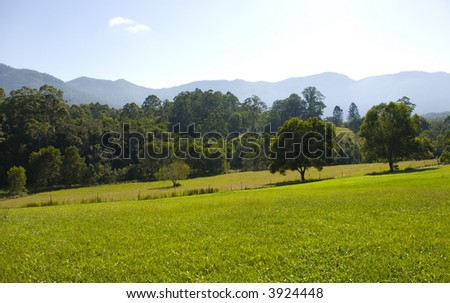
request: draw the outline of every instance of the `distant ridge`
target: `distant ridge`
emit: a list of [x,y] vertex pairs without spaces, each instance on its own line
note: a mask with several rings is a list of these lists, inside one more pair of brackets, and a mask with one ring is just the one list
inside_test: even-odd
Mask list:
[[123,79],[112,81],[82,77],[65,82],[50,75],[27,69],[16,69],[0,63],[0,85],[7,93],[22,86],[37,88],[44,84],[48,84],[63,90],[69,103],[80,104],[80,103],[99,102],[115,107],[120,107],[129,102],[142,103],[148,95],[154,94],[160,98],[172,100],[177,94],[183,91],[191,91],[196,89],[220,91],[224,93],[229,91],[238,97],[241,101],[253,95],[258,95],[269,107],[275,100],[288,97],[292,93],[300,94],[303,89],[308,86],[315,86],[326,96],[325,103],[328,105],[324,115],[330,115],[335,105],[338,105],[346,111],[351,102],[355,102],[363,115],[372,106],[381,102],[394,101],[404,96],[408,96],[417,106],[415,111],[421,114],[436,112],[450,111],[450,74],[442,72],[431,73],[416,71],[402,72],[394,74],[375,76],[356,81],[345,75],[330,72],[304,77],[296,77],[277,82],[252,82],[241,80],[207,80],[193,82],[169,88],[153,89],[136,85]]

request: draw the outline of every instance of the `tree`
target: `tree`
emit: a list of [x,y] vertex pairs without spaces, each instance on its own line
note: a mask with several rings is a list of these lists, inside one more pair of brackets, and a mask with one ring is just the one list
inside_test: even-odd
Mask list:
[[9,192],[13,195],[17,195],[22,193],[26,191],[26,169],[20,166],[13,166],[8,170],[7,174],[8,188]]
[[150,118],[156,121],[157,122],[161,122],[161,121],[163,117],[163,102],[155,95],[149,95],[145,100],[142,105],[142,108],[145,116]]
[[363,118],[359,118],[355,117],[346,123],[347,127],[355,133],[355,134],[359,132],[361,125],[362,124],[364,119]]
[[350,129],[356,134],[360,129],[363,120],[360,116],[358,107],[357,106],[354,102],[352,102],[349,107],[346,126]]
[[439,159],[439,163],[444,164],[450,164],[450,151],[448,150],[444,150],[440,156]]
[[123,106],[121,115],[121,119],[124,120],[138,120],[142,115],[142,110],[137,104],[132,102],[133,103],[128,103]]
[[31,173],[31,179],[33,184],[37,187],[45,187],[50,186],[57,185],[61,178],[60,170],[61,168],[62,162],[60,150],[52,146],[42,148],[37,152],[31,153],[29,161]]
[[86,171],[87,167],[83,158],[80,156],[78,147],[71,146],[66,149],[65,154],[63,157],[61,169],[61,175],[63,184],[68,186],[69,185],[79,184],[82,183],[82,179]]
[[280,100],[276,100],[273,104],[270,110],[269,115],[269,119],[272,125],[272,129],[276,130],[280,126],[286,121],[293,117],[297,117],[301,119],[306,118],[307,112],[306,106],[306,102],[297,94],[291,94],[288,98]]
[[271,146],[272,156],[271,154],[272,161],[270,165],[270,173],[279,172],[283,174],[288,170],[297,171],[300,173],[301,181],[305,182],[305,171],[311,167],[315,167],[320,170],[327,164],[331,164],[335,159],[334,151],[336,146],[332,140],[335,133],[335,125],[321,121],[316,117],[304,121],[297,118],[292,118],[284,123],[278,130],[276,139]]
[[171,180],[173,183],[173,187],[179,186],[178,180],[182,180],[187,179],[190,173],[190,167],[185,163],[181,161],[175,161],[173,162],[160,168],[156,174],[156,178],[159,180]]
[[3,131],[7,134],[5,144],[1,147],[4,157],[5,167],[10,167],[14,165],[20,165],[26,167],[27,163],[32,152],[51,145],[61,147],[65,145],[68,140],[74,139],[70,134],[74,127],[70,126],[71,121],[67,104],[63,97],[62,91],[48,85],[44,85],[39,90],[26,87],[16,90],[11,91],[10,96],[6,98],[4,102],[0,102],[1,122],[3,127]]
[[259,131],[263,128],[263,124],[262,117],[263,119],[263,114],[267,109],[266,105],[258,96],[254,95],[244,100],[241,108],[242,112],[244,128],[247,131]]
[[338,126],[342,125],[343,121],[343,111],[339,106],[335,106],[334,111],[333,109],[333,113],[332,122],[337,126]]
[[[4,101],[6,97],[6,95],[3,89],[3,88],[0,87],[0,107],[1,109],[1,105]],[[3,140],[4,142],[4,134],[2,130],[2,124],[3,118],[0,114],[0,144]]]
[[306,102],[307,109],[307,113],[306,118],[314,117],[318,117],[319,118],[323,115],[323,111],[326,106],[324,102],[322,101],[326,98],[325,97],[316,87],[310,86],[305,88],[302,92],[303,97]]
[[354,102],[352,102],[349,107],[347,118],[347,121],[350,121],[355,118],[360,118],[359,110],[357,106]]
[[416,138],[419,134],[420,129],[419,124],[419,117],[416,115],[412,115],[415,106],[401,99],[397,102],[383,103],[373,107],[367,112],[359,134],[363,138],[362,143],[362,151],[367,160],[376,160],[387,161],[391,172],[395,170],[394,163],[395,163],[410,156],[416,152],[417,148],[417,143]]

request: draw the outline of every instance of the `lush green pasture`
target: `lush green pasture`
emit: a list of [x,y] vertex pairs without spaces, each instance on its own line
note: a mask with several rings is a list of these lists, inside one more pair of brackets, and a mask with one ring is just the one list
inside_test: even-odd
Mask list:
[[215,194],[155,200],[11,209],[0,210],[0,282],[72,281],[77,282],[252,282],[266,281],[307,282],[450,282],[450,166],[438,169],[390,175],[364,176],[328,180],[311,183],[242,191],[224,191]]
[[[28,205],[46,203],[51,202],[61,204],[78,204],[93,201],[106,201],[104,202],[137,200],[148,197],[152,197],[156,198],[161,196],[170,194],[174,191],[171,180],[162,182],[144,182],[127,183],[80,188],[66,189],[29,195],[24,197],[0,200],[0,208],[22,207]],[[175,190],[181,192],[188,190],[212,187],[222,191],[237,190],[254,188],[269,187],[277,183],[287,182],[299,179],[299,174],[296,172],[288,172],[286,176],[278,174],[272,174],[266,170],[259,172],[246,172],[232,173],[210,177],[192,179],[179,181],[183,185]],[[345,165],[324,167],[324,169],[320,172],[313,168],[307,171],[306,178],[309,180],[316,179],[339,178],[353,176],[358,176],[373,172],[380,172],[388,170],[388,165],[383,163],[375,163],[371,164]],[[399,163],[400,169],[421,167],[428,165],[436,165],[436,160],[427,160],[423,161],[408,161]]]

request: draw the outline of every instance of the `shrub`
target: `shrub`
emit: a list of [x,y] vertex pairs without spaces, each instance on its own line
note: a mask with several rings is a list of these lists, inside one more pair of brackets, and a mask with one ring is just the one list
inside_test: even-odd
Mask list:
[[439,163],[444,164],[450,164],[450,151],[446,150],[444,150],[440,156],[439,159]]
[[7,173],[8,187],[9,192],[13,195],[17,195],[26,192],[26,172],[25,168],[21,167],[14,166],[9,169]]

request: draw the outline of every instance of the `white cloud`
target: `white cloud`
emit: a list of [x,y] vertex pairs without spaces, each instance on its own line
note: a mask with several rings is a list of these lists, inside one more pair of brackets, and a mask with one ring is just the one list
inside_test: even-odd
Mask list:
[[126,27],[126,30],[135,33],[141,31],[147,31],[151,29],[146,25],[142,24],[134,24],[136,25]]
[[118,17],[111,18],[108,23],[110,28],[111,27],[119,26],[130,32],[134,33],[139,32],[151,30],[150,29],[147,25],[141,24],[131,19],[126,18],[118,16]]
[[136,24],[137,22],[133,20],[125,18],[118,16],[120,17],[115,17],[110,19],[109,22],[109,27],[113,27],[118,25],[129,24]]

